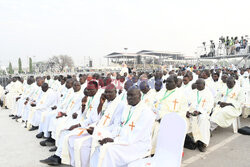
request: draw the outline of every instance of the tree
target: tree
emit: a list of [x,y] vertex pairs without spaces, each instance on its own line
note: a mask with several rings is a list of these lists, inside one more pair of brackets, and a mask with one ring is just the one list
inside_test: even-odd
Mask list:
[[22,63],[20,57],[18,60],[18,73],[23,73],[22,67]]
[[14,74],[14,70],[13,70],[11,62],[9,62],[8,73],[10,74]]
[[32,58],[29,58],[29,72],[32,73],[33,72],[32,63]]
[[67,67],[71,68],[74,67],[74,63],[72,58],[70,56],[66,55],[61,55],[57,56],[53,56],[53,57],[49,59],[48,64],[49,68],[51,68],[51,70],[57,68],[60,72],[64,70]]

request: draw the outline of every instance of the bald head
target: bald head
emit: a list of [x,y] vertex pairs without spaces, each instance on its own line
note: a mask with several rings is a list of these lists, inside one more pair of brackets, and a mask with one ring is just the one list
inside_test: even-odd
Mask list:
[[155,89],[158,93],[161,89],[162,87],[162,81],[161,80],[157,80],[156,82],[155,80]]
[[197,90],[201,91],[205,89],[205,80],[200,78],[200,80],[199,78],[196,82]]
[[49,89],[49,87],[47,83],[43,83],[41,87],[42,87],[42,91],[45,92]]
[[141,82],[139,86],[141,91],[142,91],[143,94],[146,94],[150,89],[148,83],[146,81],[142,81],[144,82]]
[[79,81],[75,81],[74,80],[73,85],[74,92],[76,92],[80,91],[81,87],[81,85]]
[[226,83],[228,88],[231,89],[234,87],[236,82],[235,81],[234,77],[230,76],[229,78],[228,76]]
[[104,94],[105,98],[109,101],[112,101],[116,98],[117,92],[116,88],[114,84],[110,84],[106,86]]
[[73,87],[73,84],[74,80],[72,79],[67,79],[66,83],[66,87],[69,89]]
[[37,80],[37,86],[41,87],[44,82],[44,78],[42,77],[38,77]]
[[166,83],[166,89],[168,90],[172,90],[176,88],[177,86],[178,80],[176,75],[171,75],[167,78]]
[[135,106],[140,102],[141,98],[140,88],[139,90],[137,86],[133,86],[131,87],[130,87],[127,93],[127,100],[129,105]]

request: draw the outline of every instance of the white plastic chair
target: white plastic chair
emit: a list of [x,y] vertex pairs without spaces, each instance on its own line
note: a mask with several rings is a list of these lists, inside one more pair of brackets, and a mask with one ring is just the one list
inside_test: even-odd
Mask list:
[[250,114],[249,110],[250,106],[250,87],[246,92],[246,96],[244,106],[245,111],[244,109],[244,115],[246,119]]
[[[246,111],[248,107],[249,108],[250,91],[250,90],[247,90],[246,93],[246,97],[244,102],[240,108],[242,115],[245,114],[249,115],[247,114],[249,113],[243,113],[243,108],[245,108],[245,112],[248,112]],[[237,117],[233,122],[232,127],[233,125],[233,131],[234,133],[238,133],[238,129],[239,129],[241,128],[240,117]]]
[[241,128],[240,119],[240,117],[236,117],[238,118],[234,118],[236,119],[234,120],[232,125],[233,127],[233,131],[234,133],[238,133],[238,129]]
[[182,117],[175,113],[170,113],[165,116],[162,118],[160,126],[158,136],[156,149],[154,157],[150,158],[147,158],[135,161],[129,164],[128,167],[179,167],[181,166],[181,162],[184,143],[187,127],[186,122]]

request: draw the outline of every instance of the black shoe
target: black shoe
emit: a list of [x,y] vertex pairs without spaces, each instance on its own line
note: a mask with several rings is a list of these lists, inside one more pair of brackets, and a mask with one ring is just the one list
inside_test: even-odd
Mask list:
[[16,114],[13,118],[12,116],[12,119],[17,119],[17,118]]
[[46,139],[45,141],[41,141],[40,144],[42,146],[46,146]]
[[55,155],[52,156],[44,160],[40,160],[40,162],[48,165],[59,166],[61,163],[61,158]]
[[5,109],[9,109],[6,105],[5,108]]
[[55,141],[51,141],[53,142],[47,142],[45,143],[47,147],[48,146],[55,146]]
[[197,146],[200,152],[206,152],[207,148],[206,150],[206,145],[202,142],[201,141],[197,141]]
[[35,136],[37,137],[35,138],[42,138],[44,134],[45,133],[41,132]]
[[54,147],[50,149],[49,148],[49,152],[55,152],[57,149],[56,145],[55,147]]
[[38,126],[33,126],[33,124],[31,129],[29,129],[29,131],[33,131],[38,129]]
[[191,150],[195,150],[197,146],[197,144],[195,143],[193,138],[188,135],[187,134],[185,140],[184,144],[184,148],[190,149]]
[[8,116],[10,117],[14,117],[14,115],[12,114],[10,115]]
[[47,143],[55,143],[55,140],[51,138],[49,138],[45,140],[40,142],[40,145],[43,146],[48,146]]
[[22,116],[17,116],[16,119],[20,119],[21,117]]

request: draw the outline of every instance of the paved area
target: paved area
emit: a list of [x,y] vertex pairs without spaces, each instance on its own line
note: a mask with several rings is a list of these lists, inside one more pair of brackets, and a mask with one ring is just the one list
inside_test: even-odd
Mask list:
[[[0,150],[0,167],[42,167],[46,166],[39,162],[40,159],[44,159],[51,155],[48,147],[42,147],[38,144],[41,140],[35,138],[37,131],[30,132],[23,128],[23,124],[14,121],[8,117],[9,113],[9,110],[0,110]],[[206,153],[201,153],[197,150],[189,150],[185,149],[184,152],[182,167],[226,167],[249,167],[250,161],[250,136],[246,136],[238,134],[234,134],[232,127],[230,127],[225,129],[219,128],[214,131],[211,140],[210,144]],[[242,127],[246,125],[250,126],[250,118],[245,119],[241,119]],[[67,167],[62,165],[61,167]]]

